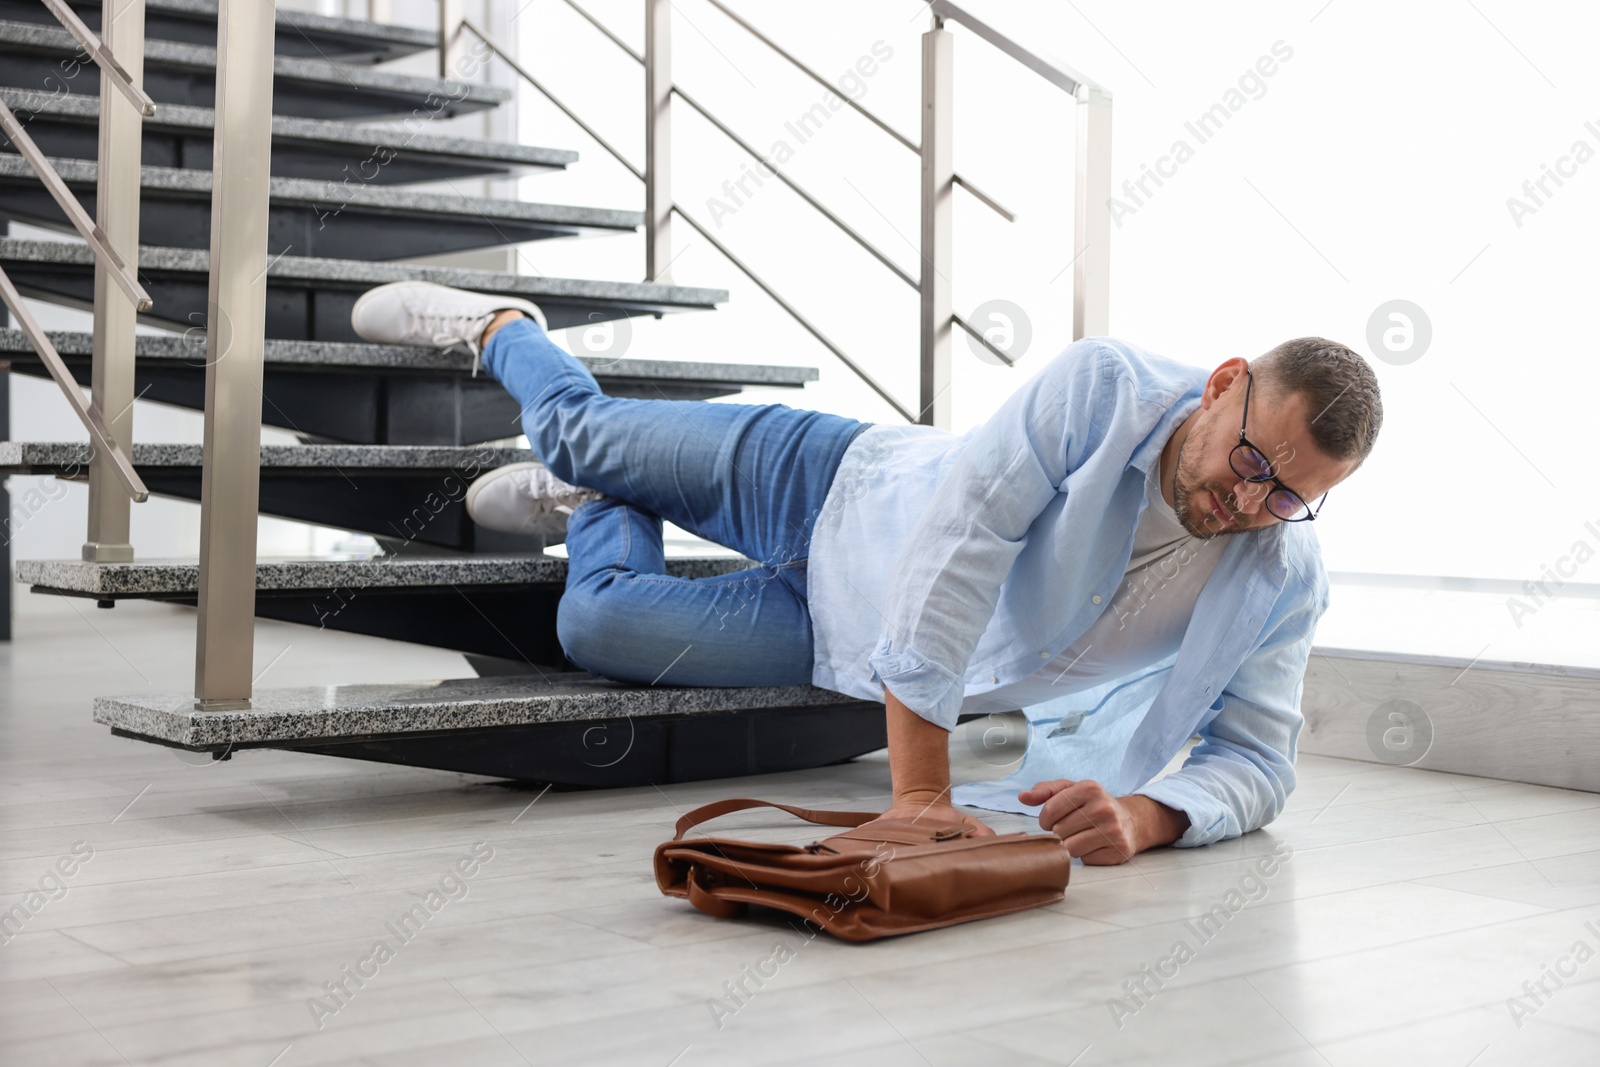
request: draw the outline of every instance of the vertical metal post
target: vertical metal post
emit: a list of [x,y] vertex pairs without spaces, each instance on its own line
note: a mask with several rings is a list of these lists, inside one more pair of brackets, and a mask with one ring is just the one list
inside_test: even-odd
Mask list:
[[645,197],[646,281],[670,283],[669,265],[672,258],[670,234],[671,196],[670,167],[670,107],[672,86],[670,40],[671,0],[645,0],[645,83],[647,108],[645,146]]
[[[12,524],[9,489],[5,476],[0,474],[0,577],[0,619],[0,641],[10,641],[12,637],[12,595],[14,586],[12,568],[12,543],[16,531]],[[0,440],[9,440],[9,392],[11,365],[9,361],[0,361]],[[0,329],[9,326],[9,315],[0,308]],[[0,237],[5,235],[5,227],[0,225]]]
[[1112,194],[1111,141],[1112,96],[1104,90],[1081,84],[1077,87],[1075,174],[1075,199],[1073,340],[1109,333],[1109,301],[1111,221],[1109,203]]
[[247,706],[251,694],[265,313],[275,14],[273,0],[221,0],[219,7],[206,367],[195,704],[202,709]]
[[[467,30],[463,34],[457,77],[513,90],[512,98],[508,103],[476,113],[480,129],[475,135],[489,141],[516,144],[520,139],[520,110],[524,87],[514,70],[505,62],[493,62],[487,44]],[[480,26],[514,58],[522,54],[517,18],[526,12],[519,9],[529,0],[519,0],[513,5],[486,0],[481,7],[482,21],[474,20],[472,25]],[[457,259],[440,259],[436,262],[513,274],[525,271],[516,246],[507,245],[463,254]],[[520,200],[519,180],[514,177],[486,177],[479,182],[480,195],[486,198]],[[457,182],[464,189],[468,184]]]
[[920,342],[919,423],[945,428],[951,428],[951,352],[953,313],[951,284],[953,223],[953,38],[936,16],[933,28],[922,37],[921,212]]
[[438,0],[440,52],[439,57],[439,77],[444,78],[459,78],[456,69],[462,46],[461,22],[463,17],[463,0]]
[[[0,571],[3,575],[3,583],[0,587],[0,640],[10,641],[12,634],[12,605],[13,581],[11,544],[17,530],[13,527],[8,482],[4,476],[0,476]],[[0,364],[0,440],[10,440],[10,382],[11,364],[9,360]],[[10,314],[6,307],[0,305],[0,328],[10,328]],[[9,234],[9,222],[0,221],[0,238]]]
[[[114,88],[112,74],[101,71],[96,222],[110,244],[138,271],[142,115]],[[97,256],[95,265],[91,397],[104,419],[107,435],[131,456],[132,446],[136,311],[112,277],[112,268]],[[87,535],[80,555],[85,561],[126,562],[135,558],[129,535],[131,498],[113,471],[111,456],[96,448],[90,460]],[[138,86],[143,81],[145,0],[103,0],[101,39]]]

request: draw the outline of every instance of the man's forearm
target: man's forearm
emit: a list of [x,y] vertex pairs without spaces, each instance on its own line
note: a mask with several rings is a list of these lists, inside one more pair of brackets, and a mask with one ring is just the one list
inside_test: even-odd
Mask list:
[[885,694],[888,748],[893,794],[896,800],[911,797],[926,799],[945,793],[951,788],[948,751],[949,731],[917,715],[886,689]]

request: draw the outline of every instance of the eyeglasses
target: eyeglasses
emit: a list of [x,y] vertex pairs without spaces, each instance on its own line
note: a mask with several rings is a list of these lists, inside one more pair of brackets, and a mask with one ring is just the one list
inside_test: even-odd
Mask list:
[[1268,493],[1265,501],[1268,511],[1279,520],[1287,522],[1314,520],[1326,497],[1326,492],[1313,512],[1302,498],[1276,478],[1275,468],[1262,452],[1247,439],[1244,427],[1247,421],[1250,394],[1253,383],[1253,376],[1247,367],[1247,387],[1238,445],[1230,452],[1230,465],[1241,478],[1253,483],[1272,482],[1275,488]]

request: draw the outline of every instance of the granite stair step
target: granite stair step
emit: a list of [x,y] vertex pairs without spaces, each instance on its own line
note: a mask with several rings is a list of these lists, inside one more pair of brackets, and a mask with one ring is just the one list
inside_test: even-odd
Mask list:
[[[272,175],[373,186],[494,176],[514,176],[564,168],[579,158],[575,151],[426,133],[425,123],[408,123],[403,130],[278,114],[273,119]],[[0,96],[17,114],[43,152],[54,157],[94,160],[98,158],[99,97],[0,87]],[[143,121],[142,162],[147,165],[210,171],[213,165],[214,110],[207,108],[168,103]],[[0,134],[0,149],[11,151],[9,141]]]
[[97,697],[93,717],[116,735],[231,759],[252,748],[280,749],[441,769],[568,787],[622,787],[783,772],[838,763],[887,746],[883,705],[807,685],[722,687],[673,686],[668,676],[655,686],[628,685],[577,672],[552,670],[517,676],[255,690],[246,709],[197,710],[191,693]]
[[[264,362],[263,423],[318,438],[362,444],[468,444],[514,436],[519,432],[519,407],[498,383],[486,376],[468,377],[472,358],[465,353],[401,346],[279,340],[267,342]],[[736,394],[748,387],[799,388],[818,377],[816,368],[623,358],[580,357],[608,395],[653,399],[705,399]],[[195,409],[203,409],[204,337],[198,333],[189,337],[141,335],[136,344],[135,393],[144,399]],[[20,330],[0,330],[0,359],[10,359],[12,372],[44,379],[48,373]],[[92,338],[88,333],[49,334],[76,381],[90,384]]]
[[[474,112],[495,107],[513,98],[512,89],[380,71],[366,65],[354,65],[279,55],[274,60],[273,114],[321,118],[366,119],[410,116],[419,121]],[[98,96],[100,81],[97,67],[78,59],[82,49],[65,29],[28,22],[0,21],[0,78],[10,87]],[[155,102],[213,107],[215,99],[216,48],[209,46],[149,39],[147,43],[142,86]]]
[[[302,444],[261,447],[259,510],[261,514],[369,534],[397,547],[427,546],[466,552],[540,552],[548,543],[540,537],[504,533],[477,526],[467,515],[464,499],[468,484],[487,471],[513,463],[538,462],[534,452],[521,448]],[[203,449],[199,444],[134,443],[130,459],[152,494],[197,502],[201,499]],[[34,442],[0,441],[0,474],[47,475],[86,483],[91,450],[87,442]]]
[[[270,338],[333,341],[358,341],[349,321],[353,302],[366,290],[390,281],[423,280],[484,292],[524,297],[539,303],[552,330],[645,314],[662,315],[673,311],[710,310],[728,298],[725,290],[645,283],[566,279],[462,269],[299,257],[268,248],[266,334]],[[93,305],[93,260],[87,244],[3,237],[0,241],[0,263],[24,295],[84,308]],[[139,277],[155,303],[147,319],[153,324],[184,330],[204,321],[209,281],[209,251],[142,246],[139,255]]]
[[[270,182],[268,245],[276,254],[285,250],[295,255],[322,258],[373,260],[404,259],[546,239],[635,232],[644,220],[642,212],[469,197],[451,193],[429,193],[343,182],[274,178]],[[212,172],[144,166],[141,171],[140,232],[159,235],[166,247],[210,248]],[[68,218],[20,155],[0,155],[0,217],[72,233]],[[54,159],[55,168],[92,217],[95,210],[98,164],[81,160]]]
[[[470,377],[471,355],[428,348],[357,343],[273,340],[265,345],[262,422],[323,440],[364,444],[463,445],[515,436],[520,432],[518,404],[489,376]],[[813,367],[579,356],[607,395],[654,399],[695,400],[736,394],[748,387],[800,388],[819,377]],[[136,341],[135,394],[145,399],[201,411],[204,405],[204,336],[198,332],[187,337],[142,335]],[[92,338],[89,333],[57,332],[49,335],[77,382],[90,385]],[[19,330],[0,330],[0,360],[10,359],[12,372],[39,378],[49,377],[43,362],[35,358],[27,338]]]
[[[438,47],[437,34],[427,30],[323,15],[279,7],[276,13],[276,54],[320,58],[352,63],[377,63]],[[216,41],[218,6],[216,0],[146,0],[145,33],[147,40],[162,40],[214,46]],[[58,25],[52,14],[37,0],[0,0],[0,19]],[[101,4],[90,0],[69,0],[70,5],[91,30],[99,32],[103,20]]]
[[[256,616],[410,642],[537,665],[560,667],[566,662],[555,629],[556,610],[566,579],[567,561],[557,556],[530,554],[430,555],[404,553],[374,557],[324,557],[257,560]],[[15,561],[13,574],[35,592],[93,599],[104,608],[129,598],[194,605],[200,568],[196,559],[149,559],[120,564],[60,559]],[[724,574],[754,566],[749,560],[730,555],[668,558],[667,574],[691,578]]]

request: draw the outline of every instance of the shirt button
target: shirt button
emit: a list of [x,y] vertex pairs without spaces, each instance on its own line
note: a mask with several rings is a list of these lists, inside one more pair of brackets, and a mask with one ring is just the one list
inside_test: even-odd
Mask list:
[[1102,598],[1098,595],[1094,595],[1092,598],[1092,602],[1096,604],[1100,603]]
[[997,683],[998,679],[996,675],[991,675],[991,683]]
[[1040,655],[1042,659],[1043,658],[1048,660],[1050,658],[1050,654],[1046,651],[1041,651]]

